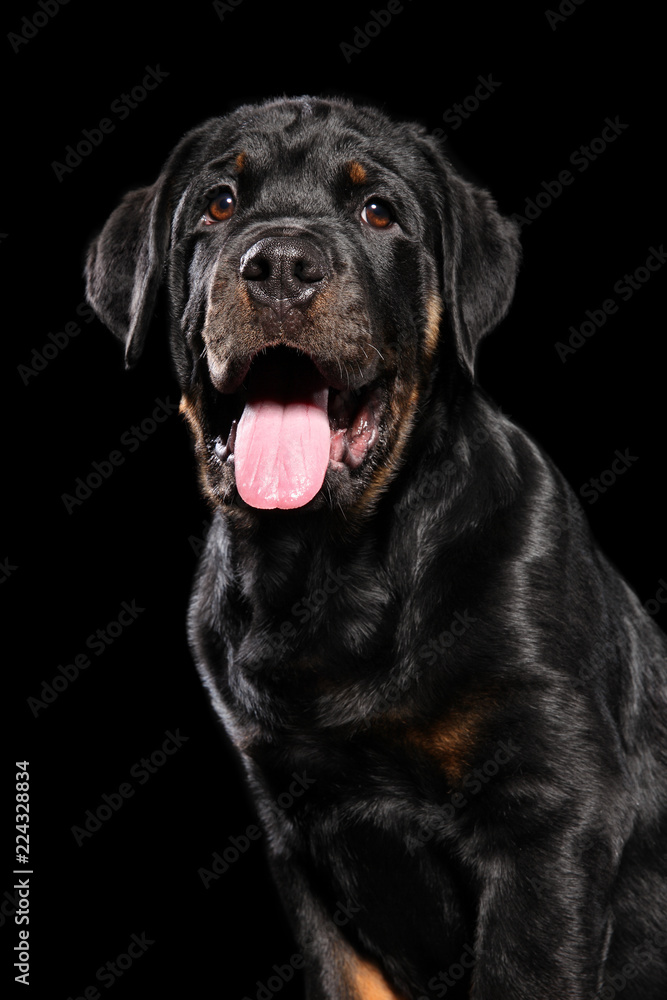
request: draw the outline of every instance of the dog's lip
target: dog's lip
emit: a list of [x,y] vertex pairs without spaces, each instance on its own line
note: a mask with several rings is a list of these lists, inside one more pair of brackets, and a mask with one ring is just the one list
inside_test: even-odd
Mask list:
[[216,390],[224,395],[234,395],[242,391],[253,363],[266,351],[284,348],[306,356],[316,368],[326,385],[337,391],[358,390],[372,382],[377,375],[377,366],[371,362],[354,373],[346,371],[338,362],[334,363],[319,357],[317,353],[306,350],[303,346],[282,339],[266,342],[257,347],[250,353],[242,357],[232,357],[226,364],[228,374],[224,377],[216,380]]

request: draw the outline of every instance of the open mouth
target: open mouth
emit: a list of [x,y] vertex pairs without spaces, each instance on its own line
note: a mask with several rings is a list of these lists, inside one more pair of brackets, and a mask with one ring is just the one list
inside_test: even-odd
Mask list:
[[289,509],[305,506],[321,490],[328,468],[356,470],[361,465],[378,439],[380,406],[378,391],[369,386],[353,389],[342,389],[329,384],[325,376],[309,356],[294,348],[270,347],[254,357],[241,387],[227,400],[227,429],[216,439],[214,447],[218,459],[224,463],[233,463],[237,489],[242,500],[258,509]]

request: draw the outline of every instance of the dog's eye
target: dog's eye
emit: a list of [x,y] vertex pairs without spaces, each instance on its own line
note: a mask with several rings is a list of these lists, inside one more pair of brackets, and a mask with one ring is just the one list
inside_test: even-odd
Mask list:
[[365,204],[361,214],[363,221],[374,228],[388,228],[394,221],[394,217],[390,206],[382,200],[376,198],[372,198]]
[[233,215],[236,205],[236,200],[234,195],[230,188],[225,187],[218,192],[216,196],[209,204],[207,210],[208,220],[217,222],[221,221],[225,221]]

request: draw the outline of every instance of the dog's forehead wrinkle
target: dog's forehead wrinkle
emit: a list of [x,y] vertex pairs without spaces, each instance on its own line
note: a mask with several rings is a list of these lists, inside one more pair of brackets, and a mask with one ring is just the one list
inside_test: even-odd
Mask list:
[[191,182],[208,183],[215,184],[220,178],[231,179],[239,173],[236,167],[238,158],[245,152],[244,150],[236,151],[235,144],[230,151],[219,152],[215,150],[215,155],[211,156],[201,168],[192,170]]
[[[218,130],[214,140],[218,156],[226,156],[232,159],[243,150],[246,154],[245,166],[259,165],[266,169],[272,170],[296,157],[316,158],[324,166],[334,160],[342,165],[345,159],[354,158],[380,164],[398,175],[408,167],[408,172],[415,172],[425,159],[414,129],[403,124],[392,122],[380,112],[372,111],[370,115],[346,103],[309,101],[303,103],[269,104],[252,109],[253,113],[235,121],[232,115],[226,128]],[[326,117],[322,118],[315,110],[326,108]]]

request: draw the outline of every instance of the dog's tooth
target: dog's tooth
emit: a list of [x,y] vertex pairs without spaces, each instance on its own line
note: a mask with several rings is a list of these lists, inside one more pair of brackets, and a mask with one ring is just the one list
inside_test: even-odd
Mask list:
[[214,444],[214,450],[216,455],[221,462],[227,461],[233,453],[236,434],[237,421],[233,420],[226,443],[223,443],[221,436],[216,437]]
[[228,454],[233,454],[236,436],[238,420],[233,420],[227,442]]
[[216,455],[221,462],[224,462],[228,456],[229,452],[228,443],[224,445],[220,435],[215,439],[214,446],[214,450]]

